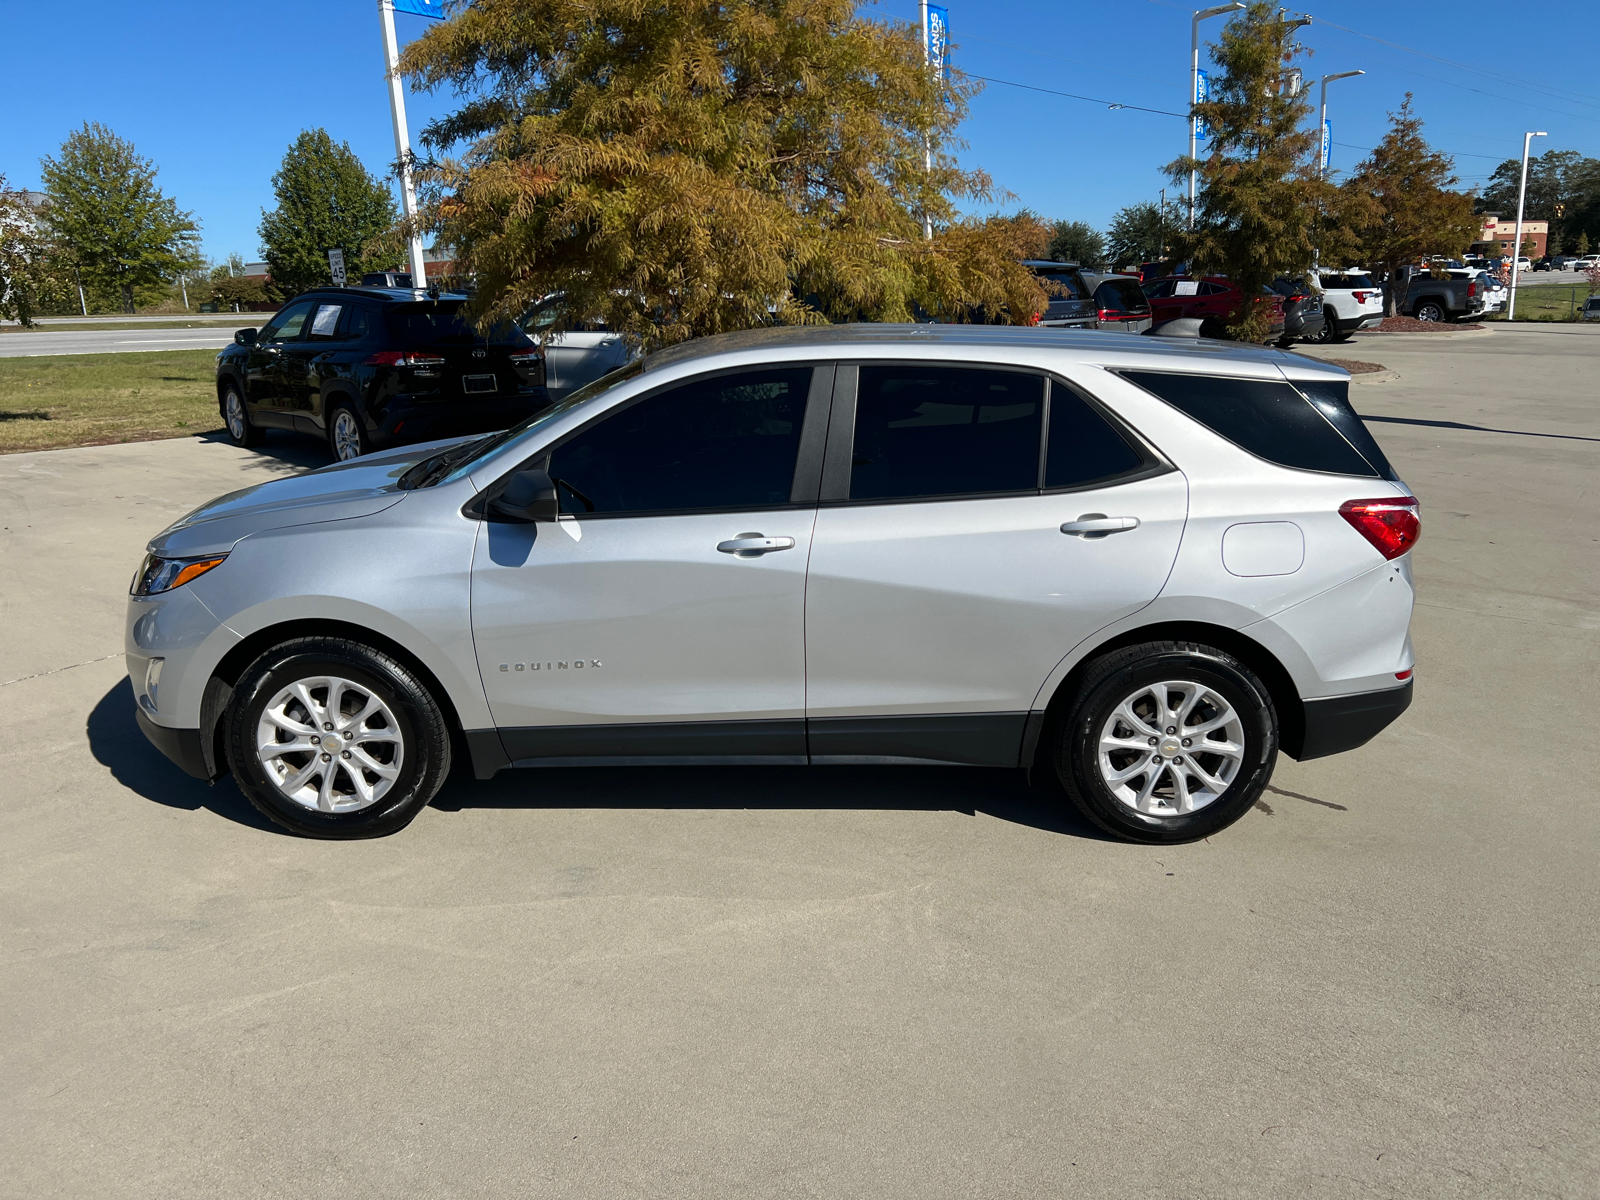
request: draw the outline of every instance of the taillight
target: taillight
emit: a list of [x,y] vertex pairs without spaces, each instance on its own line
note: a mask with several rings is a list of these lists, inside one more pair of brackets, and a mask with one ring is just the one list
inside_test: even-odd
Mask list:
[[443,365],[445,361],[444,357],[413,351],[390,351],[375,352],[365,360],[365,365],[383,365],[405,367],[427,367]]
[[1357,304],[1365,304],[1367,297],[1367,293],[1364,291],[1353,291],[1352,295]]
[[541,353],[535,349],[511,352],[508,357],[510,362],[515,365],[526,366],[538,362],[542,357]]
[[1478,285],[1475,279],[1470,281],[1467,293],[1469,299],[1476,297]]
[[1407,552],[1420,538],[1420,506],[1417,498],[1406,496],[1375,499],[1350,500],[1340,506],[1339,514],[1370,542],[1387,559],[1393,559]]

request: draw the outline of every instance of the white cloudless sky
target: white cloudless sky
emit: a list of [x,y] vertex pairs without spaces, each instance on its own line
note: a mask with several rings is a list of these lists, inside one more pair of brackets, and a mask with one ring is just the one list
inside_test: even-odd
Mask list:
[[[108,125],[159,166],[161,186],[201,222],[208,255],[258,257],[260,211],[273,203],[269,179],[298,131],[321,125],[380,173],[394,160],[375,0],[146,0],[142,2],[1,0],[0,170],[14,187],[39,187],[39,161],[85,120]],[[1155,198],[1166,181],[1160,168],[1187,147],[1183,118],[1108,108],[1111,102],[1181,112],[1186,100],[1191,6],[1158,0],[950,0],[954,62],[970,73],[994,79],[972,103],[962,162],[985,169],[1012,198],[999,206],[1104,225],[1123,204]],[[1600,41],[1600,2],[1555,0],[1529,7],[1483,0],[1331,0],[1306,6],[1315,23],[1298,36],[1314,55],[1300,63],[1308,77],[1361,68],[1368,74],[1329,86],[1335,168],[1348,169],[1375,143],[1408,90],[1434,146],[1454,154],[1463,185],[1481,184],[1501,160],[1519,155],[1524,130],[1548,130],[1535,149],[1570,149],[1600,158],[1600,77],[1593,58]],[[408,96],[413,132],[456,103],[448,93]],[[915,21],[916,0],[876,0],[860,10],[879,19]],[[420,34],[425,18],[397,16],[402,42]],[[1088,96],[1081,101],[1009,84]],[[1216,37],[1223,18],[1205,23],[1203,36]]]

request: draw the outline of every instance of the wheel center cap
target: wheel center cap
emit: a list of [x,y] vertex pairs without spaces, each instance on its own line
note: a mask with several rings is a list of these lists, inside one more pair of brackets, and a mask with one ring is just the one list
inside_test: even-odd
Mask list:
[[1162,740],[1159,746],[1160,753],[1165,757],[1177,756],[1182,751],[1182,745],[1180,740],[1174,737],[1169,737]]

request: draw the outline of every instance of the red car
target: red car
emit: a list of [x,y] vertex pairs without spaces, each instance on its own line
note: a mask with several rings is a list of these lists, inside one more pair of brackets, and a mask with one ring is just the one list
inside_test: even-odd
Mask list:
[[[1182,317],[1228,319],[1239,305],[1241,297],[1238,287],[1224,277],[1216,276],[1193,277],[1173,276],[1145,284],[1144,290],[1151,303],[1152,318],[1155,323]],[[1284,322],[1283,297],[1263,286],[1261,297],[1272,305],[1271,333],[1281,332]]]

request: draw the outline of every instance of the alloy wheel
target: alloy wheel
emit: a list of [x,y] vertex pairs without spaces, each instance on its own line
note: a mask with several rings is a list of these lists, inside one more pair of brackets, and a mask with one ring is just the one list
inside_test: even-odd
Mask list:
[[355,812],[374,805],[392,788],[404,764],[404,742],[400,726],[388,704],[367,686],[334,675],[300,679],[279,690],[263,710],[256,732],[256,754],[264,775],[284,797],[303,808],[326,813]]
[[333,427],[333,440],[336,456],[341,461],[348,461],[360,456],[362,452],[360,428],[354,415],[347,409],[341,409],[335,417]]
[[236,441],[242,441],[247,433],[246,417],[241,399],[237,391],[229,390],[226,395],[225,404],[225,414],[227,426],[230,434]]
[[1098,741],[1097,766],[1106,788],[1121,805],[1145,817],[1170,817],[1193,813],[1215,802],[1241,773],[1246,749],[1243,722],[1232,706],[1217,690],[1197,682],[1177,680],[1148,684],[1124,698],[1104,723]]

